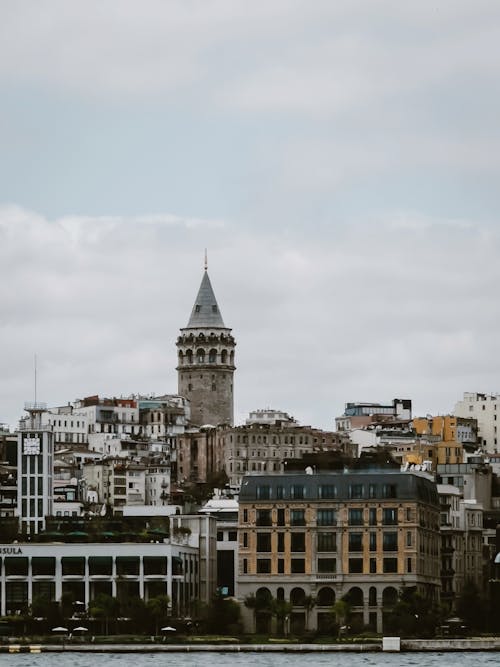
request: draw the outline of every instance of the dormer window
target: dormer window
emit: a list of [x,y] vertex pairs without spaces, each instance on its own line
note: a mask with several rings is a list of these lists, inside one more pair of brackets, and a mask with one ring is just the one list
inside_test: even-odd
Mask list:
[[212,305],[212,311],[213,313],[217,313],[217,305]]
[[198,313],[201,311],[201,306],[197,304],[195,307],[195,312]]

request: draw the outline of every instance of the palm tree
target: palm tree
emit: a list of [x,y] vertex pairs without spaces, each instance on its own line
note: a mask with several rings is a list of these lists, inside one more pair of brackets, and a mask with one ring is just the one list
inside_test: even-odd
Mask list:
[[304,606],[305,610],[305,626],[306,632],[309,628],[309,614],[310,612],[316,604],[316,599],[310,595],[306,595],[303,599],[302,605]]
[[289,616],[291,612],[293,607],[292,603],[284,600],[273,598],[271,604],[271,608],[272,614],[276,617],[278,629],[278,634],[287,634],[286,624],[286,620]]
[[244,599],[244,606],[247,608],[252,610],[253,614],[253,628],[255,632],[256,620],[257,599],[254,594],[248,594]]
[[332,615],[334,616],[339,626],[338,636],[340,637],[340,630],[343,625],[345,625],[350,612],[350,605],[345,599],[341,598],[335,602],[331,610]]

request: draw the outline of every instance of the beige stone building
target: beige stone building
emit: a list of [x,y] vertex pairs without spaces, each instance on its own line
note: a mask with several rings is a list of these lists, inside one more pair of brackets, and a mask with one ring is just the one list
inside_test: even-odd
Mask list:
[[435,600],[439,599],[440,567],[439,502],[435,483],[423,474],[382,471],[359,471],[310,474],[248,475],[243,478],[239,500],[239,558],[238,597],[243,604],[245,625],[248,631],[267,632],[276,628],[269,604],[248,608],[244,604],[250,595],[262,600],[284,600],[292,604],[287,630],[294,633],[325,628],[331,620],[330,610],[335,601],[347,595],[351,606],[351,622],[382,632],[385,614],[396,601],[401,587],[415,587],[424,595]]

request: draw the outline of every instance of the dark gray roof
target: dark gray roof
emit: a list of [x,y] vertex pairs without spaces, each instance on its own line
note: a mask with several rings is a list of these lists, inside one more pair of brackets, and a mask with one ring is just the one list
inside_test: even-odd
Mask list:
[[[279,501],[297,499],[294,487],[299,486],[303,489],[303,497],[306,501],[333,500],[344,502],[392,500],[396,502],[406,500],[417,500],[439,506],[439,501],[436,485],[433,480],[408,472],[402,473],[398,471],[361,471],[341,472],[331,472],[308,474],[303,473],[274,475],[247,475],[243,477],[239,497],[240,502],[251,502],[262,501],[262,487],[268,487],[268,501]],[[328,487],[328,496],[325,495],[325,487]]]
[[225,328],[224,324],[207,271],[205,270],[199,290],[191,314],[188,324],[186,328]]

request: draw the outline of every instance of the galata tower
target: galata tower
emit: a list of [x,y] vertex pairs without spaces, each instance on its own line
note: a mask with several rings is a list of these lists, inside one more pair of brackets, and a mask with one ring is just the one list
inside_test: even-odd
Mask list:
[[230,329],[225,326],[208,274],[206,262],[205,270],[187,327],[181,329],[176,343],[178,350],[178,393],[191,401],[191,423],[197,426],[226,424],[233,425],[234,416],[233,399],[234,352],[236,344]]

